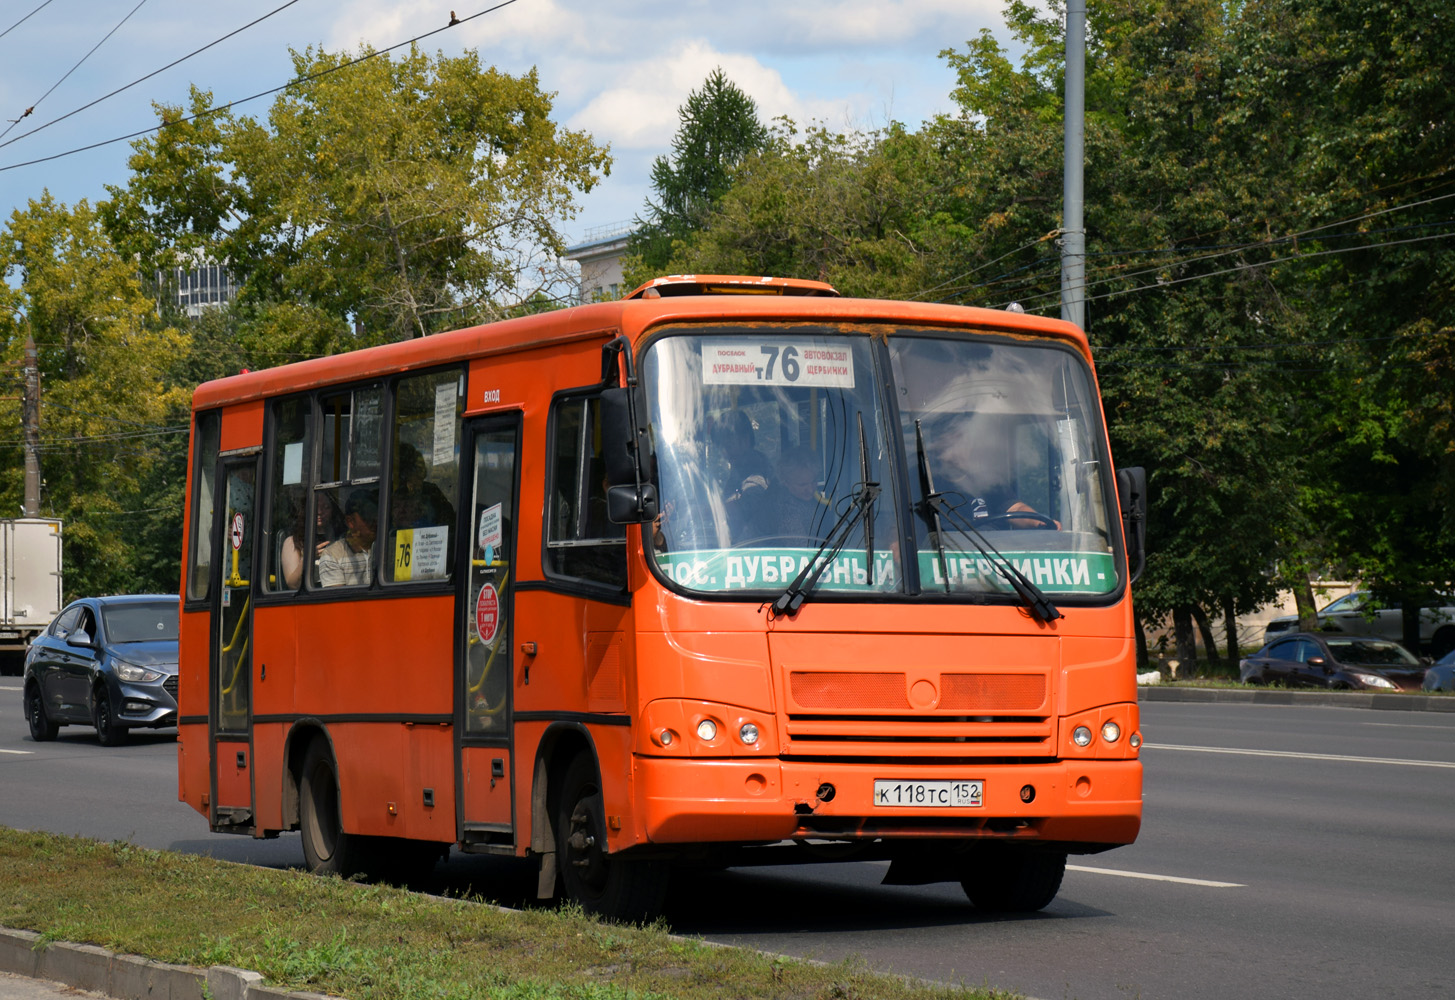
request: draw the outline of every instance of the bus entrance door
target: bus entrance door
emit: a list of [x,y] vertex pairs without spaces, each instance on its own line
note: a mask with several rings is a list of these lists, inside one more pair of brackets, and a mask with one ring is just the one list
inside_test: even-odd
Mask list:
[[249,833],[253,825],[253,785],[251,777],[251,696],[252,582],[254,563],[255,495],[258,461],[256,454],[241,458],[225,457],[220,464],[225,502],[217,506],[220,524],[215,533],[214,569],[219,582],[212,589],[214,631],[211,642],[212,702],[210,708],[212,807],[210,821],[213,829]]
[[456,780],[463,845],[480,852],[514,853],[515,834],[512,753],[512,684],[513,673],[512,626],[519,421],[514,415],[484,418],[470,424],[466,440],[473,463],[469,483],[472,516],[462,542],[469,555],[462,562],[468,568],[462,604],[458,610],[457,730],[460,734]]

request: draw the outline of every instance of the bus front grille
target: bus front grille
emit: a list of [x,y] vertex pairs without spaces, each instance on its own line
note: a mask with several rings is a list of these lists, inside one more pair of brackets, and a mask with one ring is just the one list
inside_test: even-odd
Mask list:
[[919,754],[978,755],[1049,754],[1054,740],[1054,723],[1048,706],[1049,680],[1044,671],[942,672],[931,676],[894,671],[827,671],[797,670],[788,672],[789,711],[786,724],[787,753],[838,756],[881,755],[898,749]]

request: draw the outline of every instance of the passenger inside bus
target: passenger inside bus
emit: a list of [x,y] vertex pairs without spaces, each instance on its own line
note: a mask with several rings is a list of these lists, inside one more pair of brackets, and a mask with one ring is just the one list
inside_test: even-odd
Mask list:
[[753,531],[770,478],[770,462],[755,448],[755,432],[752,419],[743,410],[735,409],[723,414],[713,429],[710,438],[723,501],[732,535],[736,538]]
[[781,456],[776,477],[765,493],[756,518],[755,530],[759,536],[791,540],[796,543],[816,545],[824,537],[834,520],[829,503],[818,490],[821,464],[818,453],[805,445],[790,448]]
[[[300,584],[306,560],[304,555],[306,520],[305,505],[306,497],[301,491],[291,503],[290,526],[281,544],[279,564],[282,571],[284,588],[295,591]],[[333,541],[345,532],[344,526],[336,504],[327,493],[319,492],[316,499],[314,539],[315,545],[315,559]]]
[[395,475],[391,499],[391,524],[394,529],[407,529],[449,525],[454,522],[454,508],[442,489],[428,478],[424,460],[418,449],[407,443],[400,443],[395,455]]
[[326,546],[318,557],[317,570],[319,584],[323,587],[367,584],[370,580],[372,551],[377,529],[377,493],[374,487],[361,487],[353,490],[346,502],[344,510],[345,535]]
[[[932,474],[936,490],[943,495],[956,514],[981,529],[1061,529],[1061,523],[1038,512],[1017,496],[1017,469],[1010,441],[1011,429],[1000,422],[990,422],[971,414],[951,426],[938,428],[933,438]],[[1014,513],[1033,515],[1022,518],[1004,516]]]

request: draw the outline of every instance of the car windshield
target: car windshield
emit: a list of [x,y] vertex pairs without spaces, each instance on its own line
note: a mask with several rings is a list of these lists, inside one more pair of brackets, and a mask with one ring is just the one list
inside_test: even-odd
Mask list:
[[1402,646],[1396,643],[1364,640],[1340,640],[1332,639],[1327,641],[1331,652],[1339,662],[1350,665],[1373,666],[1419,666],[1419,661]]
[[159,601],[103,606],[102,613],[106,637],[110,643],[117,644],[178,639],[178,603]]
[[816,557],[822,568],[817,593],[892,593],[946,597],[1019,599],[998,563],[997,552],[1048,595],[1096,598],[1119,588],[1100,412],[1087,364],[1069,348],[1029,341],[969,339],[921,329],[825,329],[768,325],[665,336],[652,342],[643,354],[642,371],[651,417],[662,516],[652,546],[658,568],[686,590],[780,592]]
[[1363,608],[1367,595],[1363,592],[1354,592],[1336,599],[1320,610],[1319,614],[1357,611]]

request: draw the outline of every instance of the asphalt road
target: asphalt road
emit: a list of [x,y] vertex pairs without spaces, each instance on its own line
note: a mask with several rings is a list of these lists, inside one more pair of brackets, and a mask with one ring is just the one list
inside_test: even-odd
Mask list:
[[[882,864],[742,869],[698,876],[674,889],[669,920],[680,933],[825,960],[859,954],[873,967],[932,979],[998,986],[1048,1000],[1265,997],[1317,1000],[1346,997],[1443,998],[1455,995],[1451,942],[1455,910],[1455,715],[1308,707],[1143,703],[1146,818],[1137,844],[1107,854],[1073,859],[1059,898],[1042,914],[1018,918],[987,917],[970,907],[958,886],[881,887]],[[143,733],[115,752],[99,748],[90,729],[65,728],[56,743],[37,745],[26,735],[16,678],[0,678],[0,822],[280,867],[302,864],[297,835],[263,841],[209,834],[202,818],[175,800],[175,745],[171,732]],[[534,867],[522,862],[460,856],[438,870],[436,889],[480,891],[508,905],[527,905],[534,885]]]

